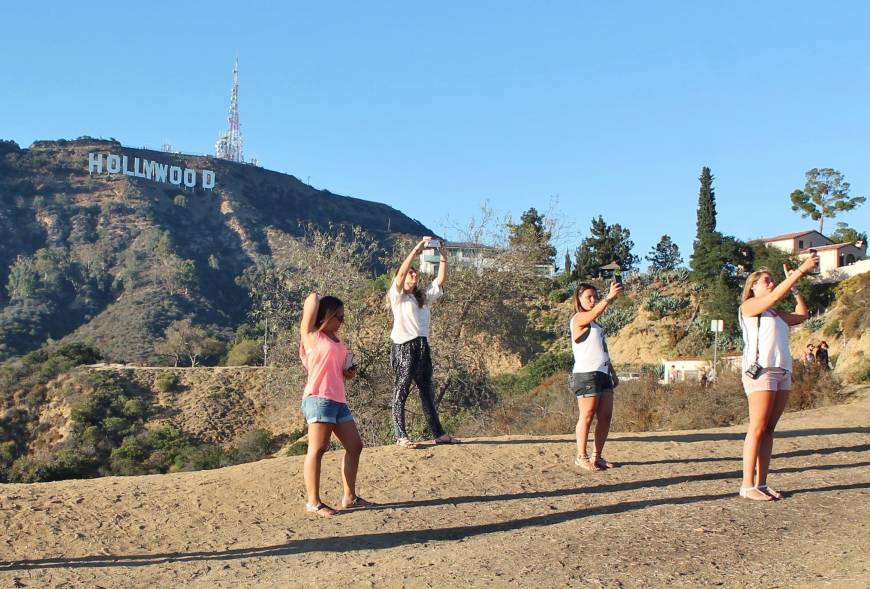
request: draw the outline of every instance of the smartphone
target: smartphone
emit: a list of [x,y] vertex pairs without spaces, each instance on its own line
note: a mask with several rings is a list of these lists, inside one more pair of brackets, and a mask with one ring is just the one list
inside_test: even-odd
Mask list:
[[429,240],[424,244],[426,248],[439,249],[440,249],[442,243],[440,239],[431,239],[433,240]]
[[623,285],[621,274],[621,272],[616,271],[618,272],[614,272],[613,276],[613,280],[614,284],[621,286]]

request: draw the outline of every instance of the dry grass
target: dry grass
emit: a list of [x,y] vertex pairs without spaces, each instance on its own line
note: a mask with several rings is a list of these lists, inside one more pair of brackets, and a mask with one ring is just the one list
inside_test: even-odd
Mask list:
[[[697,383],[682,383],[664,385],[651,378],[622,383],[617,389],[612,427],[613,431],[652,431],[706,428],[744,423],[748,417],[746,399],[737,372],[725,374],[705,389]],[[527,395],[504,401],[492,411],[490,418],[490,435],[528,434],[537,435],[565,434],[573,431],[578,414],[576,398],[567,391],[565,374],[549,378]],[[793,389],[787,410],[793,411],[843,402],[847,398],[842,394],[840,385],[830,372],[796,362],[793,375]]]

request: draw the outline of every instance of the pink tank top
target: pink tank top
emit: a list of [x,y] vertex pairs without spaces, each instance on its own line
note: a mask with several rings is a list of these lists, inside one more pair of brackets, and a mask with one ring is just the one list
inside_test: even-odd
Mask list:
[[347,349],[341,340],[336,342],[321,332],[318,335],[316,343],[312,350],[306,350],[301,342],[299,350],[300,358],[308,373],[308,377],[304,391],[303,398],[313,395],[340,403],[346,403],[344,368],[347,353]]

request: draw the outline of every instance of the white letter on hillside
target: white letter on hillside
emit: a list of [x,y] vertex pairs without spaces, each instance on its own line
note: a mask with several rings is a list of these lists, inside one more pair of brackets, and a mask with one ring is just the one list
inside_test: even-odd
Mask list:
[[185,168],[183,176],[184,178],[184,185],[187,187],[194,187],[196,184],[196,174],[195,170]]
[[121,169],[121,160],[119,156],[110,153],[107,157],[107,172],[111,174],[116,174],[120,173]]
[[202,170],[202,187],[205,189],[213,189],[215,185],[215,175],[213,171],[209,170]]
[[123,172],[125,175],[132,176],[135,174],[129,170],[128,165],[128,156],[124,155],[123,157],[122,155],[122,164]]
[[154,179],[155,167],[155,163],[149,160],[145,159],[143,161],[143,177],[150,179]]
[[133,170],[136,177],[144,178],[146,177],[144,173],[145,172],[140,172],[140,160],[137,156],[137,158],[134,158],[134,165]]
[[169,170],[169,182],[176,185],[180,185],[182,181],[182,169],[176,166],[172,166]]
[[102,153],[88,153],[88,168],[89,174],[93,174],[96,170],[97,173],[102,173]]
[[165,183],[167,180],[168,165],[160,163],[155,163],[156,168],[155,177],[156,181]]

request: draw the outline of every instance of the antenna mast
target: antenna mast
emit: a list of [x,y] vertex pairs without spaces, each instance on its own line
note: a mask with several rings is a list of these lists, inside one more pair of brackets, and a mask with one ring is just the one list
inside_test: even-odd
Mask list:
[[233,73],[233,82],[231,94],[231,102],[227,120],[228,124],[228,128],[221,136],[215,145],[216,157],[236,162],[243,163],[243,142],[240,128],[238,104],[238,58],[236,58]]

